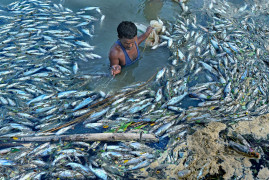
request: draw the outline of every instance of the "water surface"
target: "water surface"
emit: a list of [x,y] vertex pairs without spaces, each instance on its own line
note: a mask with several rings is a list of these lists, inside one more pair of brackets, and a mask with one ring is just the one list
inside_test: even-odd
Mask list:
[[[176,5],[173,1],[151,0],[153,1],[145,0],[134,0],[130,1],[122,0],[105,1],[95,0],[90,1],[80,0],[63,0],[54,2],[58,3],[62,3],[64,7],[67,7],[71,9],[75,12],[83,8],[91,6],[96,6],[100,7],[102,12],[105,16],[103,23],[95,25],[95,36],[91,39],[88,40],[90,44],[96,46],[95,53],[101,55],[101,59],[90,60],[87,62],[79,61],[79,67],[82,74],[101,74],[106,77],[98,78],[89,84],[88,88],[99,90],[103,90],[107,92],[113,89],[116,91],[130,84],[147,80],[161,68],[167,65],[168,57],[171,55],[167,47],[161,47],[152,51],[149,47],[145,47],[143,42],[139,47],[142,58],[137,62],[131,66],[122,69],[122,73],[114,78],[111,77],[109,73],[109,64],[108,53],[114,42],[118,39],[116,30],[118,25],[121,21],[130,21],[140,23],[145,25],[149,25],[150,20],[157,19],[157,16],[165,22],[171,19],[181,10],[180,6],[174,6]],[[93,11],[88,13],[93,15]]]

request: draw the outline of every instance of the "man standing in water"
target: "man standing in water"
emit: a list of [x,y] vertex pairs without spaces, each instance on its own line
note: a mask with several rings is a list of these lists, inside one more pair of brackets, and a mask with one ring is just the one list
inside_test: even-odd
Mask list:
[[149,36],[152,31],[153,28],[149,26],[146,30],[146,32],[138,37],[137,36],[137,28],[135,24],[131,22],[127,21],[124,21],[119,24],[117,28],[118,36],[119,39],[114,43],[110,50],[109,55],[110,64],[111,68],[111,72],[113,76],[120,73],[121,71],[121,67],[128,66],[132,64],[138,60],[140,55],[140,52],[138,46],[141,43]]

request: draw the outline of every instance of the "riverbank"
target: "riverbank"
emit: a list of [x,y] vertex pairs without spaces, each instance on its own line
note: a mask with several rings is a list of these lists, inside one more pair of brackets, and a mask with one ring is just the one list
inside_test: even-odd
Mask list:
[[[269,177],[269,114],[258,116],[259,117],[254,117],[249,121],[241,121],[234,123],[236,124],[228,123],[212,122],[204,126],[200,125],[197,125],[192,128],[196,131],[187,137],[187,145],[186,149],[191,151],[187,154],[192,154],[193,157],[187,168],[185,165],[186,161],[183,161],[176,166],[171,166],[166,172],[167,177],[178,178],[181,174],[181,178],[190,179],[203,178],[210,179],[214,178],[233,179],[268,179]],[[253,157],[246,154],[242,154],[228,147],[228,141],[232,134],[233,133],[239,134],[244,137],[253,149],[260,154],[259,158]],[[174,175],[170,175],[172,171]]]

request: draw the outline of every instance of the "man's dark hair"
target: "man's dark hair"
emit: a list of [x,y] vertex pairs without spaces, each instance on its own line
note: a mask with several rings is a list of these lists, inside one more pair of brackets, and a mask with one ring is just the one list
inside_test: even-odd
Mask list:
[[118,35],[119,38],[123,38],[132,39],[137,35],[137,29],[136,25],[132,22],[128,21],[123,21],[118,25],[117,29]]

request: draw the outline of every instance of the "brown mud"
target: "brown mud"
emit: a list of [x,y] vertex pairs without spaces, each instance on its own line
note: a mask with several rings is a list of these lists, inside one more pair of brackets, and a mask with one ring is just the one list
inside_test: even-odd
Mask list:
[[[230,179],[269,179],[269,114],[258,117],[254,117],[249,121],[242,121],[231,123],[212,122],[204,125],[198,124],[192,127],[193,133],[188,135],[186,141],[184,141],[175,147],[168,146],[168,148],[156,161],[152,162],[149,169],[141,169],[141,177],[152,177],[150,179]],[[247,154],[238,152],[228,146],[228,142],[232,140],[240,144],[240,142],[232,138],[232,132],[241,135],[255,152],[256,152],[261,156],[257,157]],[[184,152],[183,157],[175,161],[172,160],[168,161],[168,156],[178,151]]]

